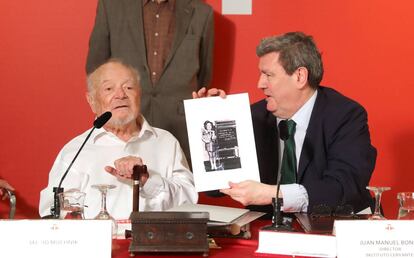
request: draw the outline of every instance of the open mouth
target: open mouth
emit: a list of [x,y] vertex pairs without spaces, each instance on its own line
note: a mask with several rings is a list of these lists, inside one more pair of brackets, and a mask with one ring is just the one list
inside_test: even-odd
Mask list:
[[114,107],[113,110],[122,109],[123,108],[127,108],[130,106],[126,105],[121,105]]
[[271,94],[264,90],[263,89],[263,93],[265,97],[265,98],[269,98],[271,95]]

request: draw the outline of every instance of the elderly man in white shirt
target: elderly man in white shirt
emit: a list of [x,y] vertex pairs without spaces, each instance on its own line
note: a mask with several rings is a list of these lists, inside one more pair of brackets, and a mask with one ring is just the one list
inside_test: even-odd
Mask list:
[[[99,67],[88,76],[88,91],[86,96],[94,115],[99,116],[107,111],[112,112],[112,117],[103,127],[94,131],[62,184],[65,190],[76,189],[86,193],[84,214],[85,218],[93,218],[100,212],[100,192],[91,186],[95,184],[111,184],[117,187],[108,191],[107,202],[107,208],[110,214],[116,219],[127,219],[132,211],[133,188],[132,171],[135,165],[147,165],[149,175],[141,178],[140,204],[139,211],[156,211],[165,210],[184,203],[196,203],[198,195],[194,187],[193,177],[178,141],[167,131],[152,127],[148,123],[140,113],[140,101],[141,91],[139,83],[139,73],[133,68],[124,64],[119,60],[111,59]],[[41,191],[39,209],[40,216],[44,217],[50,214],[53,201],[53,187],[58,186],[60,179],[75,155],[90,130],[76,137],[62,148],[50,172],[48,186]]]

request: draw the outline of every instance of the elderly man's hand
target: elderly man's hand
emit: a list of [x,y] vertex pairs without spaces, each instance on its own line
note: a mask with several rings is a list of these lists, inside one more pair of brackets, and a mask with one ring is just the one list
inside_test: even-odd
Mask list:
[[215,88],[211,88],[208,90],[204,87],[197,92],[194,91],[192,94],[193,99],[207,97],[215,96],[219,96],[223,98],[227,97],[226,96],[226,92],[223,90]]
[[[246,180],[239,183],[235,183],[229,182],[230,189],[223,189],[219,191],[228,195],[233,199],[239,202],[245,206],[250,205],[266,205],[272,203],[272,198],[275,197],[276,191],[276,187],[272,185],[269,185],[250,180]],[[279,193],[279,197],[283,197],[280,195]]]
[[1,179],[0,180],[0,196],[4,196],[2,198],[3,200],[7,198],[7,191],[4,190],[4,189],[12,191],[16,190],[6,181]]
[[[127,156],[114,161],[114,167],[108,166],[105,167],[105,170],[115,176],[122,179],[132,179],[133,169],[134,165],[143,165],[143,162],[141,158],[133,156]],[[143,186],[146,182],[150,174],[146,173],[141,175],[140,182],[141,186]]]

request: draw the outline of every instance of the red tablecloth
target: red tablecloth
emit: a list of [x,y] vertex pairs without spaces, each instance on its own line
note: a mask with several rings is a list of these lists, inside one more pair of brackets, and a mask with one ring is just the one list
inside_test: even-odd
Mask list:
[[[207,257],[218,258],[236,258],[259,257],[287,257],[289,256],[277,255],[264,255],[254,254],[258,246],[258,230],[263,226],[271,224],[271,221],[257,220],[252,223],[251,228],[252,238],[248,240],[243,239],[223,238],[215,238],[216,244],[222,248],[218,249],[210,249],[209,256]],[[128,250],[129,245],[131,241],[129,240],[114,240],[112,249],[112,258],[125,258],[130,257]],[[163,257],[169,257],[176,258],[180,257],[191,258],[198,258],[202,257],[202,254],[175,254],[170,253],[166,254],[139,254],[134,257],[144,257],[153,258],[158,256]]]

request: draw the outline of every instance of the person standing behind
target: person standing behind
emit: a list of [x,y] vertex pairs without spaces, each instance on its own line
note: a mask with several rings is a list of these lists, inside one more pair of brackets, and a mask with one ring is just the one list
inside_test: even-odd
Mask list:
[[211,7],[199,0],[99,0],[94,28],[90,36],[89,49],[86,65],[86,70],[88,74],[111,57],[120,59],[136,68],[141,75],[142,95],[141,112],[151,125],[170,131],[179,141],[189,161],[190,160],[189,149],[184,113],[183,100],[191,97],[191,93],[209,85],[211,79],[212,69],[214,28],[213,23],[213,11]]

